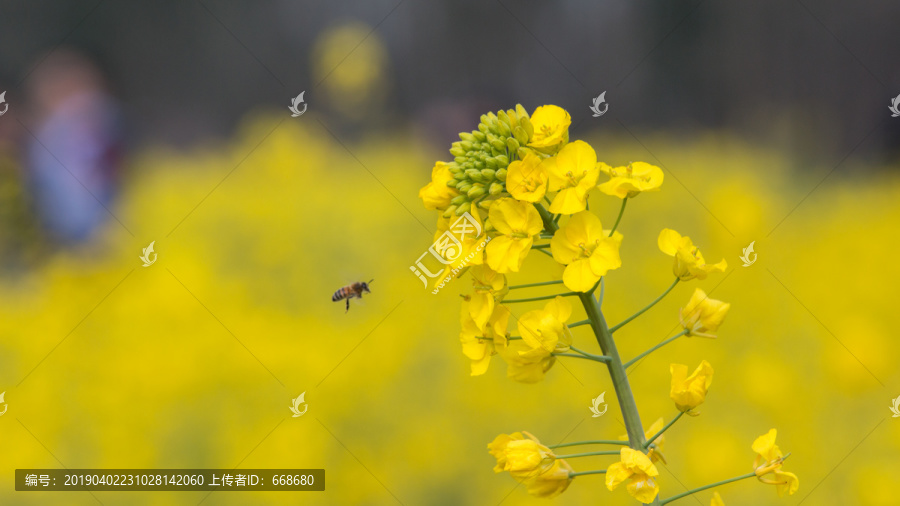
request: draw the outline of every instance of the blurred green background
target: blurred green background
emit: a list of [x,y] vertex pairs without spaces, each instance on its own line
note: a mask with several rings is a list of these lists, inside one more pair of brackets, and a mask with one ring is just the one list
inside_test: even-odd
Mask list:
[[[547,443],[614,438],[625,433],[605,368],[583,361],[558,362],[540,384],[522,385],[508,380],[498,358],[484,376],[472,378],[458,341],[459,294],[471,291],[466,277],[433,296],[408,269],[431,243],[436,216],[415,197],[436,159],[444,159],[457,130],[471,130],[487,110],[558,103],[574,115],[570,138],[586,140],[611,166],[639,160],[663,166],[667,176],[661,192],[642,195],[629,204],[621,226],[623,266],[607,276],[604,312],[613,324],[647,304],[671,283],[671,259],[656,248],[656,236],[665,226],[691,236],[709,261],[728,260],[728,272],[680,285],[656,307],[617,334],[620,353],[627,359],[675,333],[679,312],[696,286],[733,305],[717,340],[683,339],[653,354],[629,374],[644,424],[676,414],[669,396],[669,364],[710,361],[717,372],[700,417],[683,419],[667,432],[667,466],[660,466],[662,497],[752,470],[752,440],[773,427],[801,486],[796,496],[778,499],[772,487],[749,480],[719,488],[726,505],[894,505],[893,477],[900,471],[900,431],[887,406],[899,394],[896,293],[900,182],[896,154],[899,118],[891,124],[884,82],[898,82],[883,64],[898,45],[875,46],[859,33],[873,30],[869,13],[833,32],[823,28],[840,13],[789,9],[780,22],[794,21],[803,43],[788,46],[788,61],[809,54],[841,54],[835,65],[855,69],[860,81],[841,76],[820,84],[797,68],[784,93],[762,104],[732,88],[714,86],[753,68],[700,58],[737,13],[689,3],[665,10],[610,11],[627,27],[653,17],[646,36],[626,39],[620,51],[596,49],[597,59],[614,58],[608,78],[598,62],[573,63],[590,26],[578,24],[563,32],[579,11],[497,3],[491,14],[507,31],[475,30],[448,2],[422,7],[381,3],[361,14],[320,9],[297,41],[252,30],[285,5],[275,2],[254,11],[247,3],[183,7],[217,35],[186,47],[189,54],[205,44],[222,51],[221,60],[199,60],[241,84],[211,103],[164,100],[138,85],[142,74],[121,63],[122,52],[92,57],[128,123],[113,198],[86,199],[103,217],[85,239],[62,241],[45,228],[27,175],[41,114],[24,112],[29,80],[41,75],[42,53],[3,55],[8,65],[10,113],[0,118],[0,260],[0,387],[10,408],[0,419],[0,501],[4,504],[333,504],[635,504],[623,489],[608,493],[600,476],[579,477],[563,495],[550,501],[530,498],[507,474],[494,475],[486,446],[497,434],[526,429]],[[296,493],[14,493],[14,468],[326,468],[326,492]],[[53,10],[64,28],[29,40],[46,51],[59,41],[89,55],[96,40],[113,45],[105,19],[131,19],[146,5]],[[624,104],[608,93],[609,115],[590,118],[590,100],[633,68],[637,82]],[[558,279],[563,269],[535,253],[511,284]],[[329,296],[346,283],[374,278],[372,293],[345,310]],[[441,18],[452,57],[426,54],[430,39],[419,23]],[[613,223],[620,201],[595,192],[589,204],[605,223]],[[645,86],[670,72],[682,76],[681,85],[661,96]],[[289,99],[306,88],[309,111],[297,119],[288,115]],[[608,467],[609,456],[570,460],[576,471]],[[303,391],[310,408],[304,417],[290,418],[289,402]],[[607,415],[591,419],[589,401],[607,390]],[[574,329],[576,346],[598,352],[586,326]],[[165,71],[162,49],[151,71],[177,83],[178,67]],[[153,240],[159,261],[145,269],[137,256]],[[745,269],[737,257],[752,240],[759,258]],[[709,505],[710,490],[677,503]],[[273,48],[281,43],[297,56],[298,65]],[[610,24],[601,11],[588,7],[589,19]],[[269,88],[254,95],[246,91],[265,80]],[[412,63],[403,56],[422,37]],[[197,79],[184,96],[201,95]],[[817,90],[801,100],[806,84]],[[509,39],[519,46],[504,56]],[[746,51],[766,55],[764,45]],[[848,43],[852,57],[834,39]]]

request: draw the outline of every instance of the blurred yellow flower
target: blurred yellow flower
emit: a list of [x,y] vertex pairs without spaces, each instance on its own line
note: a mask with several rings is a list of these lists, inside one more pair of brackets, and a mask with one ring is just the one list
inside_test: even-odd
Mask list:
[[572,480],[571,474],[573,470],[569,464],[563,459],[554,459],[545,463],[538,469],[539,473],[527,479],[526,484],[528,493],[533,496],[543,498],[551,498],[557,496],[567,489]]
[[589,290],[610,270],[621,266],[621,260],[619,256],[619,249],[623,236],[617,232],[610,238],[608,231],[603,230],[600,218],[588,211],[582,211],[570,217],[564,226],[557,230],[551,240],[551,250],[554,260],[567,266],[563,274],[563,280],[566,287],[573,291],[585,292]]
[[610,176],[610,180],[596,187],[605,194],[622,198],[632,198],[645,191],[658,191],[664,179],[664,174],[660,168],[644,162],[634,162],[622,167],[613,168],[606,164],[601,162],[598,170]]
[[714,333],[722,323],[730,307],[731,304],[709,298],[703,290],[696,288],[691,298],[686,306],[680,310],[680,321],[682,326],[687,332],[686,336],[696,336],[712,338],[717,337]]
[[719,263],[712,265],[706,264],[704,259],[698,248],[694,246],[689,236],[682,236],[676,231],[669,229],[663,229],[658,238],[659,249],[664,253],[674,257],[673,273],[683,281],[694,279],[705,279],[709,273],[715,271],[724,272],[727,267],[727,263],[723,258]]
[[495,346],[499,355],[507,364],[507,377],[515,381],[526,383],[534,383],[543,379],[546,373],[555,362],[556,358],[551,354],[552,350],[547,350],[542,347],[532,347],[522,339],[495,339]]
[[714,371],[707,361],[703,360],[690,376],[687,376],[688,366],[680,364],[670,364],[671,382],[670,396],[680,411],[685,412],[695,408],[704,402],[709,387],[711,383]]
[[506,184],[507,190],[515,199],[534,203],[540,201],[544,196],[547,190],[548,175],[539,156],[529,153],[524,160],[517,160],[510,163],[507,169]]
[[[775,443],[777,432],[774,428],[765,434],[757,438],[751,446],[752,450],[757,453],[753,466],[758,479],[763,483],[775,485],[777,493],[781,498],[784,494],[793,495],[799,487],[799,478],[793,473],[781,470],[784,458],[782,452]],[[773,474],[771,478],[765,477],[769,474]]]
[[517,324],[518,330],[524,342],[533,348],[542,348],[550,352],[563,352],[568,350],[572,340],[571,330],[565,325],[571,314],[572,310],[570,303],[564,297],[558,296],[545,305],[544,309],[529,311],[520,317]]
[[630,495],[643,503],[651,503],[659,493],[659,487],[655,478],[660,474],[648,456],[641,452],[625,447],[620,450],[620,462],[613,463],[608,467],[606,475],[606,486],[611,491],[628,479],[627,489]]
[[518,272],[533,243],[534,236],[540,233],[544,226],[538,212],[531,203],[517,201],[511,198],[501,198],[491,205],[489,213],[490,222],[496,232],[501,234],[490,241],[485,249],[485,257],[488,264],[492,269],[500,273],[513,272]]
[[718,492],[714,492],[711,501],[710,506],[725,506],[723,501],[719,493]]
[[588,192],[594,188],[599,174],[596,154],[592,147],[584,142],[579,140],[571,143],[562,148],[557,155],[544,161],[549,178],[549,192],[558,192],[551,203],[549,212],[569,215],[585,210]]
[[571,124],[571,117],[567,111],[555,105],[545,105],[537,108],[531,116],[530,121],[534,129],[534,133],[528,146],[548,154],[553,154],[569,141],[568,129]]
[[495,354],[495,342],[500,339],[505,340],[510,312],[507,307],[500,305],[496,306],[485,325],[478,325],[471,315],[471,300],[464,300],[462,304],[460,340],[464,355],[471,360],[471,375],[475,376],[483,374],[487,371],[491,356]]
[[426,209],[433,210],[445,210],[450,204],[451,199],[460,194],[456,189],[447,186],[447,182],[454,178],[447,163],[441,161],[437,161],[432,170],[432,181],[419,190],[419,198],[421,198]]

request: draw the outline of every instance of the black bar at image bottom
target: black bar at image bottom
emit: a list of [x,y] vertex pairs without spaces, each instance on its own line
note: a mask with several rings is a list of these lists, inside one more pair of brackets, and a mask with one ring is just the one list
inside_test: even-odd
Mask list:
[[325,469],[15,469],[15,491],[32,491],[325,491]]

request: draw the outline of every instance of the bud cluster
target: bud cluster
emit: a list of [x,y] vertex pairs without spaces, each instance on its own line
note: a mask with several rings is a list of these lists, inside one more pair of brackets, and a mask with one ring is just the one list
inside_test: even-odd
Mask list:
[[511,161],[524,158],[528,151],[527,146],[535,133],[528,114],[522,105],[517,104],[516,108],[482,115],[478,129],[468,133],[459,133],[460,141],[453,143],[450,152],[454,157],[454,161],[447,164],[454,177],[447,182],[448,187],[455,188],[461,193],[451,200],[451,205],[444,211],[444,216],[461,215],[470,210],[472,205],[479,203],[488,196],[500,196],[505,190],[507,167]]

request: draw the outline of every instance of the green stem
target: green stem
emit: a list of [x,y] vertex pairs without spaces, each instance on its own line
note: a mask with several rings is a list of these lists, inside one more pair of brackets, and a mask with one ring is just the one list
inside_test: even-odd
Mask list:
[[569,443],[565,443],[549,446],[548,447],[552,449],[555,448],[593,444],[599,444],[622,445],[627,446],[629,445],[628,441],[618,440],[590,440],[588,441],[582,441]]
[[595,452],[590,452],[573,454],[563,455],[558,455],[555,457],[559,459],[568,458],[572,458],[588,456],[609,455],[618,455],[621,453],[618,451],[599,451]]
[[664,505],[676,500],[698,492],[722,485],[756,476],[754,472],[750,473],[733,478],[725,480],[687,491],[683,493],[659,501],[660,506]]
[[550,244],[538,244],[536,245],[532,245],[532,248],[535,249],[543,249],[550,248]]
[[579,349],[574,347],[570,345],[569,348],[573,351],[580,354],[598,361],[605,362],[610,358],[605,356],[592,354]]
[[584,359],[605,363],[604,357],[598,356],[589,356],[580,354],[560,353],[551,353],[551,355],[556,356]]
[[564,282],[561,280],[554,280],[550,281],[534,283],[518,285],[509,286],[509,290],[517,289],[534,287],[558,284],[562,284]]
[[[630,447],[636,450],[641,451],[646,440],[634,397],[628,381],[627,373],[620,358],[613,338],[600,309],[599,302],[593,297],[592,293],[577,293],[583,305],[599,345],[604,355],[608,357],[607,365],[619,403],[629,440]],[[553,232],[557,231],[557,225],[553,223],[549,212],[538,204],[536,207],[545,225],[547,231]]]
[[590,324],[590,320],[585,319],[587,320],[582,320],[568,325],[569,328],[574,328],[576,327],[585,325]]
[[568,475],[571,477],[575,477],[578,476],[596,474],[606,474],[607,470],[591,470],[593,471],[572,472]]
[[625,320],[611,328],[609,332],[613,333],[617,330],[636,318],[651,308],[666,296],[677,284],[681,280],[677,277],[670,287],[662,294],[653,301],[647,306]]
[[622,205],[614,225],[609,234],[609,237],[612,237],[620,222],[624,213],[625,208],[628,200],[627,196],[626,198],[622,199]]
[[515,303],[530,302],[544,300],[554,299],[558,296],[566,297],[567,296],[582,295],[578,292],[568,292],[564,293],[551,295],[528,298],[520,299],[503,300],[503,304]]
[[659,431],[651,437],[648,440],[644,445],[645,448],[650,446],[650,445],[654,441],[673,425],[677,421],[687,412],[685,411],[681,411],[668,423]]
[[624,364],[626,368],[632,365],[639,360],[665,345],[668,344],[689,332],[688,330],[684,330],[678,334],[670,338],[669,338],[640,354]]

